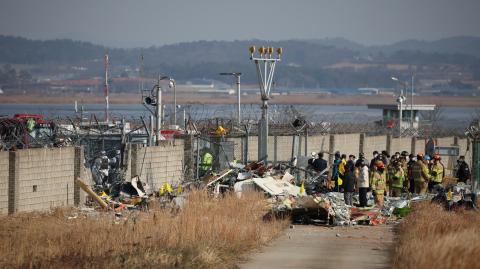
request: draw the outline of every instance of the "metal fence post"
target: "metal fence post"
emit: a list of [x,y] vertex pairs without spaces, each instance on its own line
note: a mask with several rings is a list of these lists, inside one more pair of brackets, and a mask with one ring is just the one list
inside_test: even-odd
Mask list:
[[277,143],[277,135],[274,135],[274,154],[273,158],[274,156],[273,163],[276,164],[277,162],[277,151],[278,153],[277,148],[278,144]]

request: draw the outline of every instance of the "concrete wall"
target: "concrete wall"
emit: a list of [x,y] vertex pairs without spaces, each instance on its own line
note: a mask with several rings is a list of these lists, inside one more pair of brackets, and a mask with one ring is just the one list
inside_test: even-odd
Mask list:
[[7,152],[0,152],[0,214],[7,214],[8,212],[8,189],[9,169],[9,153]]
[[[364,154],[367,159],[371,159],[373,151],[377,150],[375,151],[381,152],[382,150],[386,150],[387,146],[387,140],[386,136],[365,136],[364,140],[363,149]],[[409,151],[409,149],[406,150]]]
[[[308,139],[308,149],[306,154],[310,154],[312,152],[317,152],[315,153],[324,152],[329,152],[330,135],[317,135],[315,136],[309,136]],[[324,154],[324,158],[328,158],[328,154]]]
[[410,137],[404,137],[402,138],[393,138],[391,139],[390,152],[388,153],[393,154],[396,152],[399,152],[406,151],[410,153],[411,149],[411,145],[412,141]]
[[[14,152],[15,156],[15,196],[14,204],[15,208],[14,212],[24,212],[36,210],[47,210],[53,207],[58,207],[72,205],[74,204],[74,147],[67,148],[54,148],[31,149],[21,150]],[[12,178],[9,182],[12,183]]]
[[424,154],[425,152],[425,139],[420,139],[420,138],[416,140],[415,145],[415,150],[414,154],[416,155],[416,154],[420,153]]
[[360,134],[339,134],[334,136],[334,152],[339,150],[341,154],[346,154],[347,156],[351,154],[355,155],[357,157],[359,156]]
[[[249,136],[248,139],[248,160],[250,161],[257,160],[258,158],[258,137],[256,136]],[[273,158],[268,158],[271,160],[273,160]]]
[[[453,171],[457,161],[458,157],[454,156],[442,156],[442,162],[444,165],[445,169],[445,173],[448,177],[449,176],[453,175]],[[436,141],[436,145],[439,146],[455,146],[455,137],[445,137],[443,138],[437,138]]]
[[158,190],[162,184],[167,182],[172,184],[176,184],[183,179],[184,149],[184,141],[180,139],[172,141],[161,141],[161,145],[150,147],[142,147],[139,145],[132,145],[131,160],[131,171],[130,176],[140,175],[141,180],[149,184],[154,190]]
[[[352,154],[358,157],[360,151],[364,152],[366,158],[370,159],[374,150],[381,152],[383,150],[388,150],[390,154],[405,151],[415,154],[420,153],[425,153],[425,139],[412,139],[411,137],[395,138],[389,137],[385,135],[381,136],[367,136],[359,134],[337,134],[325,136],[319,135],[308,136],[307,150],[305,153],[305,137],[301,135],[301,141],[300,149],[302,155],[310,155],[311,152],[319,152],[334,153],[336,150],[348,155]],[[286,161],[290,160],[292,153],[293,136],[270,136],[268,142],[269,161]],[[257,160],[257,136],[251,136],[249,139],[249,161]],[[244,145],[245,138],[231,138],[230,141],[235,141],[236,145],[235,157],[240,160],[242,155],[241,150]],[[455,142],[455,137],[445,137],[443,138],[436,138],[437,146],[453,146]],[[467,145],[467,139],[459,139],[457,140],[461,150],[461,155],[465,155],[469,161],[471,152],[466,153]],[[444,156],[444,165],[449,169],[453,169],[456,162],[457,157],[448,157]],[[325,158],[328,159],[328,154],[325,154]]]
[[471,169],[472,167],[472,144],[470,140],[465,138],[463,139],[458,139],[458,143],[460,151],[460,155],[466,156],[465,157],[466,161]]

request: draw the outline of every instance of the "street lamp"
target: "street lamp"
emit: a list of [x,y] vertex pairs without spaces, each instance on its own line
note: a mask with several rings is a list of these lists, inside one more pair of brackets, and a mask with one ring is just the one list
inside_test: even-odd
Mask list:
[[[411,104],[410,111],[411,109],[410,116],[410,127],[413,128],[414,114],[414,107],[413,109],[414,101],[414,75],[412,75],[411,78]],[[395,77],[391,77],[392,80],[397,82],[403,86],[405,90],[405,94],[407,94],[407,90],[408,86],[406,82],[402,81]]]
[[240,78],[242,74],[241,72],[230,72],[228,73],[218,73],[221,75],[227,75],[234,76],[236,79],[237,97],[237,101],[238,105],[237,110],[237,116],[238,124],[240,127],[241,119],[241,103],[240,84]]
[[255,46],[251,46],[249,49],[251,61],[255,62],[262,103],[262,116],[259,123],[258,140],[258,160],[265,160],[265,164],[267,162],[268,154],[267,146],[268,144],[268,101],[270,98],[270,93],[276,64],[280,59],[283,52],[283,48],[276,48],[276,55],[274,55],[274,47],[258,47],[258,54]]
[[160,77],[160,80],[169,80],[168,88],[173,88],[174,98],[174,124],[176,127],[177,123],[177,108],[176,91],[176,81],[172,78],[168,76],[164,76]]
[[[399,136],[400,138],[402,134],[402,130],[403,112],[403,103],[405,102],[406,98],[407,97],[403,96],[403,90],[402,88],[400,94],[396,100],[400,107],[399,116]],[[397,82],[403,85],[403,86],[406,91],[407,84],[404,82],[395,77],[391,77],[392,80]],[[413,112],[413,106],[411,109],[412,109]]]

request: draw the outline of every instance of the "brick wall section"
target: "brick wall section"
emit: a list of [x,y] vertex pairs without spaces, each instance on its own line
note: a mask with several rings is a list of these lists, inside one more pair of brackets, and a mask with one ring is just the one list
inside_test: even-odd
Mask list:
[[421,138],[419,138],[416,140],[415,147],[415,151],[417,151],[413,154],[415,155],[419,153],[425,154],[425,139]]
[[458,139],[458,143],[461,157],[462,156],[465,156],[465,159],[471,169],[472,167],[472,145],[469,139],[464,138],[462,139]]
[[54,207],[73,205],[74,201],[74,147],[67,148],[41,149],[33,149],[21,150],[14,152],[15,156],[15,165],[17,168],[15,172],[15,178],[16,182],[15,189],[15,212],[24,212],[36,210],[47,210]]
[[161,141],[160,146],[144,147],[140,147],[140,145],[132,145],[131,172],[131,176],[140,175],[142,180],[149,184],[154,190],[158,190],[163,183],[167,182],[172,184],[176,184],[183,179],[184,147],[184,141],[180,139],[177,139],[173,141]]
[[[360,145],[361,139],[361,134],[336,134],[326,136],[318,135],[308,136],[308,145],[306,155],[310,155],[311,152],[330,152],[330,142],[334,142],[332,154],[337,150],[348,155],[351,154],[358,156],[362,148],[368,161],[372,157],[372,153],[375,149],[380,152],[387,149],[387,135],[377,136],[364,136],[363,145]],[[410,153],[414,147],[413,154],[424,153],[425,145],[425,138],[413,139],[410,137],[395,138],[391,137],[389,146],[391,154],[405,150]],[[292,136],[276,136],[276,147],[277,161],[289,161],[291,157],[293,140]],[[258,148],[256,135],[249,137],[249,160],[253,161],[257,159],[257,150]],[[467,146],[467,139],[458,139],[458,143],[460,147],[460,154],[465,156],[470,162],[471,152],[466,152]],[[455,137],[445,137],[443,138],[437,138],[437,145],[442,146],[450,146],[454,145]],[[274,136],[270,136],[268,148],[270,162],[274,160],[274,153],[275,141]],[[456,157],[450,158],[444,156],[444,164],[450,168],[455,165]],[[304,137],[302,137],[300,146],[302,154],[304,154]],[[241,143],[241,138],[229,138],[236,143]],[[237,159],[241,160],[241,154],[236,151],[235,155]],[[329,159],[328,153],[324,158]]]
[[8,189],[9,169],[9,153],[7,152],[0,152],[0,214],[8,214]]
[[236,160],[241,162],[242,161],[242,157],[243,155],[242,150],[244,146],[242,142],[242,139],[244,138],[236,137],[234,138],[229,138],[226,140],[234,143],[234,156]]
[[406,151],[410,153],[411,147],[411,143],[412,141],[410,137],[402,137],[401,139],[399,138],[392,138],[391,141],[391,150],[390,154],[394,154],[395,152],[399,152]]
[[[255,136],[249,136],[248,139],[248,159],[250,162],[258,159],[258,138],[255,134]],[[272,157],[271,159],[273,159]]]
[[366,158],[369,160],[372,158],[372,154],[375,150],[379,152],[383,151],[381,150],[386,150],[387,144],[387,140],[386,136],[365,136],[364,141],[364,145],[363,150]]
[[[317,135],[315,136],[309,136],[308,139],[308,147],[307,154],[309,154],[312,152],[317,152],[315,153],[324,152],[328,152],[329,150],[329,142],[330,136],[326,135]],[[324,154],[324,158],[328,158],[328,154]]]
[[[293,139],[292,136],[277,136],[277,161],[288,161],[291,159],[292,151],[291,153],[292,147],[292,143]],[[273,161],[273,156],[272,159]]]
[[[451,175],[453,174],[453,170],[456,164],[456,162],[458,157],[454,156],[442,156],[442,163],[444,164],[446,171],[445,170],[446,175]],[[443,138],[437,138],[436,141],[436,145],[439,146],[454,146],[455,142],[455,138],[453,137],[445,137]]]
[[352,154],[356,156],[357,157],[359,156],[359,152],[360,134],[339,134],[335,135],[335,151],[340,151],[341,154],[346,154],[348,159],[348,155]]

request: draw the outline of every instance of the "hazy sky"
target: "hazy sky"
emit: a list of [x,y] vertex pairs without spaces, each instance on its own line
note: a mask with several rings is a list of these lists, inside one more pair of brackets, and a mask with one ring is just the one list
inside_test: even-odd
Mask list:
[[0,34],[22,36],[36,39],[69,38],[118,47],[126,47],[160,45],[185,41],[206,40],[266,39],[270,40],[336,37],[342,37],[365,44],[385,44],[411,38],[430,40],[459,35],[471,35],[480,36],[480,0],[270,0],[266,1],[234,0],[106,0],[0,0]]

